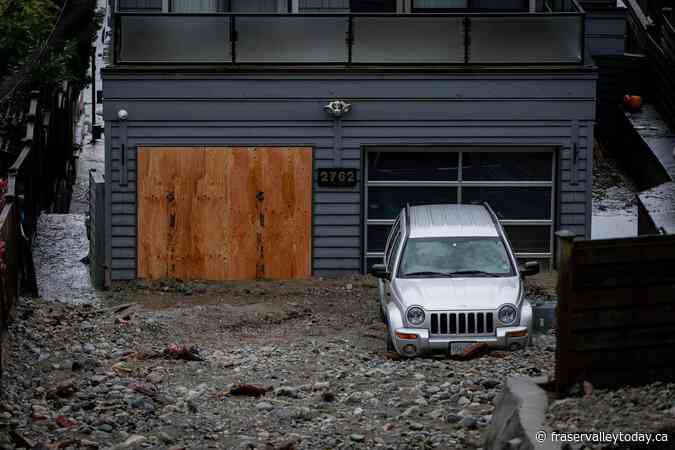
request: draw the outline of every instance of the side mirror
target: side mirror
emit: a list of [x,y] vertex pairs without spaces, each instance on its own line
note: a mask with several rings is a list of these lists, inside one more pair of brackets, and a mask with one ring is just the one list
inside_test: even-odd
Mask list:
[[390,279],[390,275],[385,265],[383,264],[374,264],[371,269],[369,273],[373,276],[380,279]]
[[539,273],[540,269],[539,262],[535,261],[529,261],[531,262],[527,262],[522,266],[519,269],[521,276],[525,277],[535,275]]

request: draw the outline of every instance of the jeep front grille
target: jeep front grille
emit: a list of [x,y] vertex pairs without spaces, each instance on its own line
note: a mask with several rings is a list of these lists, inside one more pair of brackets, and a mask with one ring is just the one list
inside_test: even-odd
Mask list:
[[430,318],[430,335],[490,335],[494,334],[494,312],[454,312],[452,313],[431,313]]

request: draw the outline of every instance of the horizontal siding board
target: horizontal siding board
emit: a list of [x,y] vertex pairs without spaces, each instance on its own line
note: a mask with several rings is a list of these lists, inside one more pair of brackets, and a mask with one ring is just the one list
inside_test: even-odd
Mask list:
[[316,258],[314,262],[314,269],[346,269],[359,270],[361,266],[361,258],[338,258],[340,259],[332,258]]
[[321,247],[328,248],[360,247],[361,242],[359,237],[314,237],[314,247],[317,248]]
[[360,249],[355,247],[339,248],[324,248],[320,247],[314,249],[314,257],[323,259],[328,258],[360,258],[361,254]]
[[136,244],[136,241],[134,237],[119,237],[113,236],[111,240],[111,248],[134,248]]
[[317,215],[349,215],[360,214],[360,208],[358,204],[316,204],[314,208],[314,213]]
[[319,191],[314,193],[314,202],[317,203],[327,204],[328,203],[355,203],[355,204],[360,202],[360,193],[342,192],[323,192]]
[[561,226],[563,227],[566,225],[584,225],[586,222],[586,218],[584,214],[572,214],[568,213],[562,215],[561,222]]
[[580,79],[553,76],[548,79],[534,78],[520,75],[521,80],[506,76],[464,76],[460,75],[432,78],[412,75],[402,79],[388,80],[384,77],[346,77],[342,79],[334,77],[324,80],[313,77],[280,84],[279,79],[253,79],[249,77],[238,79],[231,77],[211,81],[197,75],[186,90],[186,80],[165,80],[154,78],[143,80],[117,80],[105,84],[105,97],[107,101],[133,99],[165,99],[169,91],[172,98],[188,100],[199,99],[218,100],[285,99],[290,98],[310,100],[341,97],[357,100],[376,98],[398,99],[403,95],[415,98],[435,99],[442,98],[452,99],[459,98],[472,99],[501,98],[505,99],[522,98],[534,99],[567,98],[571,95],[582,98],[593,98],[594,90],[588,83],[588,75]]
[[314,237],[333,237],[352,236],[356,237],[360,236],[360,228],[356,226],[314,226]]
[[[364,101],[352,110],[346,122],[371,120],[392,121],[404,120],[414,117],[419,120],[497,120],[506,116],[514,120],[559,120],[572,117],[582,120],[594,120],[593,102],[595,97],[595,93],[591,97],[584,99],[541,100],[537,101],[523,99],[503,101],[489,100],[445,100],[425,101],[417,99],[401,100],[396,104],[404,103],[404,108],[392,107],[392,103],[379,100]],[[106,120],[116,120],[114,112],[123,109],[127,110],[130,118],[139,117],[154,120],[180,120],[188,110],[192,121],[208,120],[213,117],[236,118],[243,120],[273,120],[281,116],[292,118],[292,120],[313,120],[325,114],[320,103],[315,101],[290,101],[284,100],[273,102],[263,100],[243,102],[187,101],[168,100],[164,101],[153,101],[130,99],[121,101],[108,100],[105,107]]]
[[113,204],[111,208],[112,213],[115,215],[121,214],[124,215],[130,215],[128,214],[135,215],[136,213],[136,207],[135,203],[131,204]]
[[134,268],[134,270],[124,269],[113,269],[111,272],[111,276],[114,281],[127,281],[132,280],[136,278],[136,272]]
[[124,226],[135,226],[136,222],[136,218],[135,215],[123,215],[115,214],[112,218],[112,225],[115,226],[119,225]]
[[136,235],[136,229],[135,227],[125,226],[114,226],[113,224],[112,229],[112,236],[117,237],[135,237]]
[[134,248],[132,247],[125,247],[123,248],[113,248],[112,250],[112,254],[113,258],[118,259],[116,258],[127,259],[134,259],[136,256],[136,252]]
[[314,218],[314,225],[317,226],[325,225],[340,226],[351,226],[360,225],[361,221],[361,215],[321,215]]
[[359,267],[358,269],[316,269],[314,272],[315,276],[329,278],[338,278],[347,276],[361,272]]
[[113,259],[112,268],[115,269],[136,269],[136,260],[133,258],[115,258]]

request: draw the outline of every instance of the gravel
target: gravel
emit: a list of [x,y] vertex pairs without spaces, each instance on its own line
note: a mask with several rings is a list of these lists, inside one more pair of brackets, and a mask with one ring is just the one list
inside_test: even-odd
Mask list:
[[550,403],[547,415],[547,422],[555,431],[566,432],[633,432],[652,433],[661,432],[675,434],[675,383],[656,382],[642,387],[625,387],[614,390],[591,389],[587,387],[585,393],[581,385],[575,390],[579,396],[555,400]]
[[[372,279],[357,277],[339,280],[211,284],[205,283],[134,283],[101,295],[97,306],[22,299],[9,334],[5,375],[5,401],[0,404],[0,419],[26,439],[56,448],[256,449],[459,449],[478,448],[504,381],[508,375],[535,373],[551,375],[553,367],[552,336],[541,336],[530,349],[513,352],[494,351],[472,361],[453,361],[443,357],[402,360],[384,352],[383,327],[375,304],[376,286]],[[163,351],[172,343],[192,347],[204,361],[169,359]],[[235,385],[250,384],[264,389],[262,398],[228,395]]]

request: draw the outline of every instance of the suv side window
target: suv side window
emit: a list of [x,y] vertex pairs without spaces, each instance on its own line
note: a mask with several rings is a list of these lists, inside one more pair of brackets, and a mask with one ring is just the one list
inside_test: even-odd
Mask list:
[[400,229],[400,218],[398,218],[394,224],[385,245],[385,257],[384,259],[385,265],[389,265],[389,261],[391,254],[390,256],[392,246],[391,245],[394,239],[393,239]]
[[392,240],[389,258],[387,262],[387,269],[389,273],[393,274],[394,264],[396,255],[396,251],[398,248],[401,241],[402,235],[399,228],[396,233],[396,234]]

